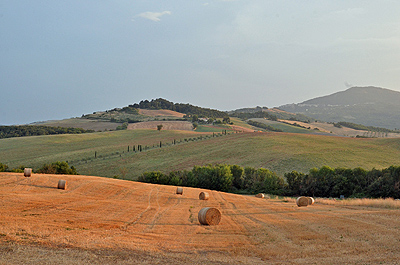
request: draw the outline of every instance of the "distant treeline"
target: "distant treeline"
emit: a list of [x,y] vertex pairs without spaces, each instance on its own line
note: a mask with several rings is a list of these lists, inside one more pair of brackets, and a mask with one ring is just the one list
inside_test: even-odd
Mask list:
[[164,99],[159,98],[154,100],[149,101],[147,100],[141,101],[137,104],[129,105],[128,108],[153,109],[153,110],[162,109],[171,110],[190,115],[198,115],[199,117],[218,118],[223,118],[228,116],[228,114],[224,112],[217,110],[195,106],[188,104],[178,103],[174,103]]
[[350,169],[342,168],[338,168],[334,169],[326,166],[311,169],[309,174],[300,173],[296,171],[284,174],[284,178],[277,176],[274,172],[263,168],[257,169],[249,167],[243,167],[236,165],[231,165],[217,164],[219,165],[196,166],[190,171],[176,171],[165,174],[158,171],[154,172],[145,172],[139,177],[139,181],[158,184],[195,187],[222,191],[252,193],[265,193],[278,195],[293,196],[301,195],[317,197],[339,197],[342,195],[346,197],[356,197],[385,198],[389,197],[397,199],[400,198],[400,167],[392,166],[388,168],[380,170],[375,169],[368,171],[361,168]]
[[30,136],[44,135],[65,134],[75,134],[88,133],[95,132],[92,130],[87,130],[79,128],[75,128],[53,127],[47,126],[37,125],[39,126],[33,125],[20,125],[16,126],[0,126],[0,139],[5,138],[17,137]]
[[246,112],[234,112],[230,114],[230,116],[239,118],[243,120],[245,120],[253,118],[265,118],[270,120],[277,121],[278,120],[277,116],[264,111],[259,111],[257,112],[252,112],[254,113]]
[[256,127],[264,129],[269,131],[282,132],[284,132],[280,129],[278,129],[264,123],[259,122],[250,120],[246,122],[248,123],[248,124]]
[[382,132],[387,133],[391,132],[398,133],[398,131],[393,130],[385,128],[370,126],[366,126],[349,122],[345,122],[341,121],[343,122],[334,123],[334,126],[339,127],[345,127],[354,129],[359,130],[371,131],[376,132]]
[[[61,174],[78,175],[78,174],[74,166],[69,167],[68,163],[64,161],[59,161],[48,164],[44,164],[41,168],[35,169],[33,169],[34,174],[35,173],[50,174]],[[8,165],[0,163],[0,172],[12,172],[23,173],[24,171],[25,166],[20,166],[16,168],[12,169],[9,169]]]

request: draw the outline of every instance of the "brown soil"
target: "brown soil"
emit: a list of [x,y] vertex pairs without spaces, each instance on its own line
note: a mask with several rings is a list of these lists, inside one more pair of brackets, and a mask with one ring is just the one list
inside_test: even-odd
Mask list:
[[232,129],[236,131],[247,132],[254,132],[255,130],[253,129],[240,126],[234,125],[229,125]]
[[177,117],[182,118],[185,114],[180,113],[175,111],[169,110],[163,110],[165,109],[157,110],[139,109],[139,114],[147,116],[155,117],[160,116],[164,116]]
[[[331,133],[334,135],[356,137],[357,135],[362,136],[367,132],[363,130],[356,130],[351,128],[343,127],[340,128],[336,127],[332,124],[321,122],[317,122],[307,123],[296,121],[286,120],[282,120],[280,121],[292,124],[296,123],[302,126],[307,128],[309,127],[312,129],[318,128],[318,130],[322,132]],[[376,137],[387,137],[391,138],[396,137],[400,137],[400,134],[394,133],[388,133],[387,136],[385,135],[387,134],[378,134]]]
[[150,121],[146,122],[142,122],[129,124],[127,129],[129,130],[142,129],[152,129],[157,130],[157,126],[159,125],[163,125],[162,130],[187,130],[191,131],[193,130],[193,126],[190,122],[184,121]]
[[[33,174],[31,178],[25,178],[22,173],[0,173],[0,196],[1,200],[0,217],[0,264],[189,264],[371,264],[396,264],[400,258],[400,210],[358,206],[340,206],[319,204],[317,199],[313,206],[297,207],[294,202],[275,199],[266,199],[207,190],[210,196],[209,201],[199,200],[199,193],[204,190],[184,187],[183,195],[177,195],[174,187],[87,176],[74,176]],[[204,207],[216,207],[222,212],[221,222],[216,226],[205,226],[198,224],[197,213]],[[56,189],[59,178],[68,181],[68,190]]]

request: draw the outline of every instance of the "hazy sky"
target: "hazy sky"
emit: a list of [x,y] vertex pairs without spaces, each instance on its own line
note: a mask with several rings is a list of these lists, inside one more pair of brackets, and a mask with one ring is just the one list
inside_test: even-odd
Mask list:
[[377,86],[400,91],[400,0],[348,0],[344,1],[330,0],[301,1],[277,0],[122,0],[109,1],[89,0],[0,0],[0,87],[1,91],[0,124],[19,124],[45,120],[66,118],[127,105],[146,99],[150,100],[161,97],[174,102],[185,103],[222,110],[260,106],[273,107],[289,103],[295,103],[340,91],[352,86]]

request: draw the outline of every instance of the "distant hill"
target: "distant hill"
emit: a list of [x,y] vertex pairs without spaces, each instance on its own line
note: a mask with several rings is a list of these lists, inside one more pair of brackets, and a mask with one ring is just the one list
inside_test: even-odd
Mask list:
[[229,116],[233,117],[237,117],[242,119],[259,118],[265,118],[273,120],[281,119],[284,120],[293,120],[307,122],[313,121],[315,120],[302,114],[291,113],[277,108],[273,108],[261,107],[258,106],[254,108],[243,108],[234,110],[228,112]]
[[318,120],[329,122],[338,122],[342,121],[392,129],[400,128],[400,92],[395,91],[383,88],[368,86],[370,87],[353,87],[346,90],[329,95],[308,100],[298,104],[291,104],[280,106],[279,109],[294,113],[302,114]]

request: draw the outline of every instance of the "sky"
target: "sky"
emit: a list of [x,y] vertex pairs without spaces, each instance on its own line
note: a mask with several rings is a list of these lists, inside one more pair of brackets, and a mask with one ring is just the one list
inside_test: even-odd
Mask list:
[[0,125],[25,124],[33,122],[78,117],[84,114],[125,106],[145,100],[163,98],[176,103],[189,103],[193,105],[221,110],[231,110],[247,107],[265,106],[270,108],[292,103],[299,103],[309,99],[342,91],[352,86],[376,86],[400,91],[400,1],[394,0],[301,0],[117,0],[113,1],[85,0],[0,0]]

